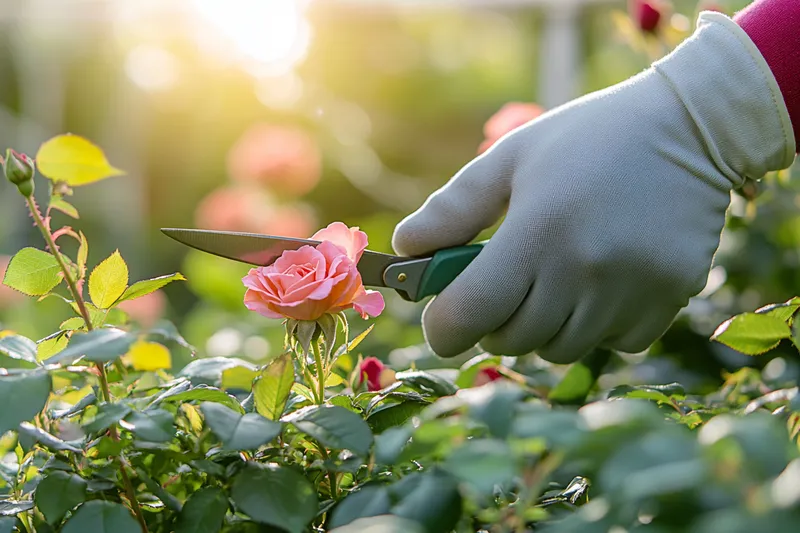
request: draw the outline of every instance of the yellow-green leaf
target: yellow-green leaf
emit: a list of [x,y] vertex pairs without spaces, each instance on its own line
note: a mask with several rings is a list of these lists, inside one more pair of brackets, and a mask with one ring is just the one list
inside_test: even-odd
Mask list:
[[43,361],[58,353],[67,346],[69,340],[66,334],[63,334],[46,338],[38,342],[37,347],[37,353],[36,355],[37,361]]
[[89,293],[93,303],[99,308],[106,309],[112,306],[127,288],[128,278],[128,269],[127,265],[119,253],[119,251],[115,251],[114,253],[98,265],[92,272],[89,278]]
[[170,369],[172,365],[170,352],[166,347],[158,343],[139,341],[132,345],[128,353],[124,358],[135,370],[142,371],[154,371],[164,369]]
[[40,250],[28,247],[21,250],[12,258],[6,270],[3,282],[6,286],[10,287],[30,296],[40,296],[48,293],[62,281],[63,275],[56,259],[50,254]]
[[234,366],[234,367],[223,370],[221,380],[222,389],[236,389],[250,391],[254,380],[258,374],[258,372],[242,366]]
[[50,204],[50,208],[55,209],[75,219],[80,219],[79,214],[76,208],[71,204],[66,201],[60,196],[55,196],[51,198]]
[[77,256],[77,262],[80,272],[81,277],[85,276],[85,271],[86,263],[88,256],[88,242],[83,232],[79,232],[80,240],[80,244]]
[[295,380],[294,369],[291,352],[286,352],[271,362],[262,372],[260,376],[255,382],[253,390],[256,410],[261,415],[271,420],[279,420],[283,413],[288,398]]
[[123,175],[124,172],[111,166],[102,150],[85,138],[70,134],[56,136],[42,144],[36,156],[36,163],[42,175],[54,181],[64,182],[73,187],[84,185],[114,176]]
[[120,302],[135,299],[141,297],[156,291],[157,290],[174,281],[182,281],[187,280],[181,273],[174,273],[174,274],[162,276],[147,280],[137,282],[127,288],[122,296],[119,300]]
[[85,322],[83,318],[79,317],[72,317],[62,322],[58,329],[66,331],[71,331],[79,329],[85,327]]

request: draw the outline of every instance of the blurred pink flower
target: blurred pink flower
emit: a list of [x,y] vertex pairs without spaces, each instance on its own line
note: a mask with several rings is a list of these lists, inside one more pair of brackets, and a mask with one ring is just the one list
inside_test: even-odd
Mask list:
[[630,15],[633,20],[642,31],[649,33],[655,33],[659,27],[664,9],[664,7],[659,0],[631,0],[629,4],[629,9]]
[[376,291],[367,291],[364,287],[356,264],[367,244],[367,235],[356,228],[349,228],[341,222],[334,222],[311,238],[324,241],[315,247],[307,246],[284,252],[271,266],[252,268],[242,281],[247,288],[244,299],[247,308],[269,318],[287,318],[309,321],[318,320],[322,315],[353,308],[365,319],[369,316],[379,316],[385,305],[381,294]]
[[306,194],[317,185],[321,172],[321,153],[314,138],[300,128],[265,124],[257,124],[245,132],[233,146],[228,155],[228,169],[232,179],[244,183],[255,183],[266,187],[274,192],[296,196]]
[[0,256],[0,309],[8,308],[20,302],[24,298],[23,294],[12,289],[2,284],[2,279],[4,278],[6,270],[10,261],[11,257],[7,256]]
[[266,192],[242,185],[220,188],[210,193],[199,205],[195,214],[196,223],[201,227],[208,229],[256,233],[302,238],[311,233],[316,224],[310,208],[302,204],[276,205],[271,197]]
[[151,328],[163,316],[167,303],[167,299],[163,291],[159,290],[136,299],[124,301],[118,305],[118,308],[128,314],[130,318],[139,324],[144,328]]
[[484,127],[484,133],[485,139],[480,146],[478,152],[480,154],[484,152],[494,145],[497,141],[508,133],[521,126],[537,118],[544,113],[544,109],[538,105],[533,103],[511,102],[506,104],[487,121]]
[[368,391],[373,392],[379,391],[389,386],[397,381],[395,371],[386,367],[380,360],[375,357],[368,357],[361,362],[358,371],[358,375],[355,381],[355,386],[358,387],[366,380]]

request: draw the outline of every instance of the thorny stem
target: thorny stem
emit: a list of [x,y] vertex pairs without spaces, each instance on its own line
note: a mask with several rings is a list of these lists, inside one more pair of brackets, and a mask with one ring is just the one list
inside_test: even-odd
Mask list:
[[[51,253],[57,261],[87,329],[89,331],[93,330],[92,322],[81,293],[78,289],[74,279],[58,249],[48,224],[44,222],[35,203],[32,194],[26,200],[30,213],[47,244]],[[131,507],[144,533],[148,533],[148,529],[140,506],[136,498],[134,488],[126,471],[124,458],[120,455],[118,459],[121,465],[120,472],[127,496]],[[110,402],[112,398],[105,369],[102,363],[97,363],[96,365],[104,401]],[[120,441],[116,426],[112,425],[109,430],[110,435],[114,441]]]

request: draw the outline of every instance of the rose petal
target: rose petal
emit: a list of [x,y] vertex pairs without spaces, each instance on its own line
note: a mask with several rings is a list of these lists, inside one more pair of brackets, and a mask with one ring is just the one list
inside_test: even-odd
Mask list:
[[381,314],[385,307],[385,302],[381,293],[377,291],[363,291],[365,292],[353,300],[353,307],[365,320],[370,316],[376,317]]
[[360,231],[358,227],[348,228],[343,222],[333,222],[323,229],[315,233],[310,239],[315,240],[329,242],[342,249],[353,262],[357,263],[368,244],[368,238],[365,232]]

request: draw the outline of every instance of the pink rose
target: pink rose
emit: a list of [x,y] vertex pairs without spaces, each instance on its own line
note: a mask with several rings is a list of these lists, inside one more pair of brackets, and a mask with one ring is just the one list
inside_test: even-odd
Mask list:
[[255,233],[300,238],[307,236],[313,229],[316,224],[310,208],[303,204],[292,204],[282,205],[276,204],[271,196],[264,191],[246,186],[231,186],[217,189],[205,197],[196,210],[195,216],[197,225],[206,229]]
[[358,374],[355,384],[358,388],[366,379],[368,391],[373,392],[379,391],[387,387],[396,382],[396,374],[393,370],[388,368],[378,359],[374,357],[368,357],[362,361],[359,367]]
[[317,184],[321,174],[321,154],[315,139],[299,128],[266,124],[257,124],[245,132],[231,149],[228,156],[228,168],[231,178],[239,182],[260,184],[276,192],[297,196],[309,193]]
[[379,292],[365,290],[356,265],[368,242],[367,235],[356,228],[349,228],[341,222],[335,222],[313,235],[312,239],[323,241],[315,247],[308,245],[295,250],[285,251],[272,265],[251,269],[242,281],[247,288],[244,299],[247,308],[269,318],[287,318],[309,321],[318,320],[322,315],[353,308],[365,319],[369,316],[378,316],[384,309],[383,297]]
[[166,297],[163,291],[159,290],[154,292],[132,300],[127,300],[117,305],[120,309],[129,315],[129,317],[145,328],[150,328],[163,316],[167,303]]
[[508,133],[525,124],[537,118],[544,113],[544,109],[536,104],[532,103],[511,102],[506,104],[487,121],[484,127],[484,133],[485,139],[479,148],[478,153],[483,153],[496,143],[497,141]]

